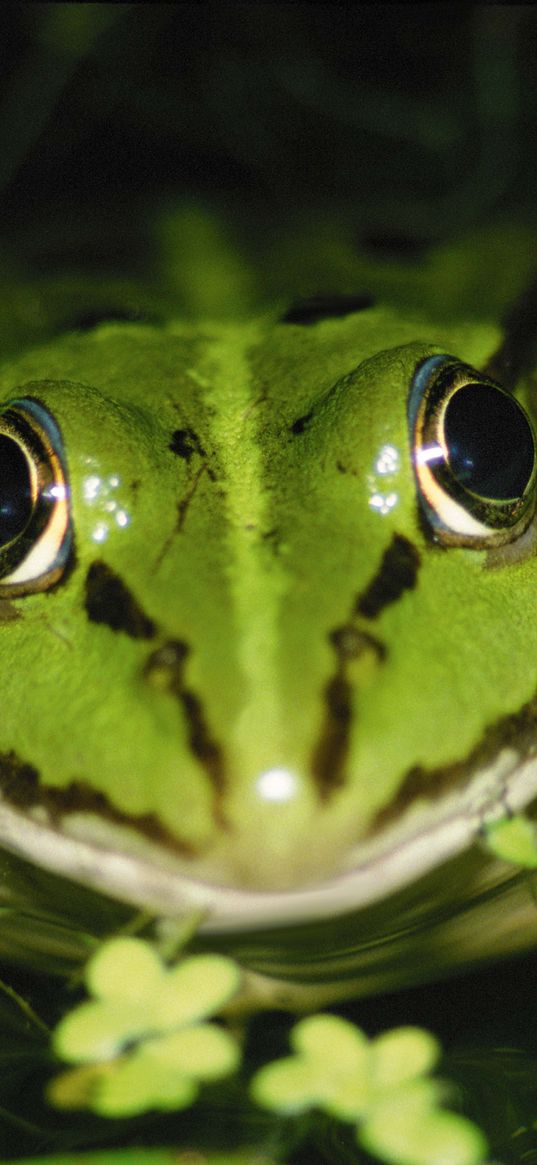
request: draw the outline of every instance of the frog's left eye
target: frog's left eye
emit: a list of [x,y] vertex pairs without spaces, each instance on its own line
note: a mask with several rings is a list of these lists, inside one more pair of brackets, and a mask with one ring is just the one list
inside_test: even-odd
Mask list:
[[27,594],[48,588],[58,581],[67,564],[71,542],[68,486],[60,432],[52,416],[39,402],[31,398],[9,401],[0,413],[0,596]]
[[482,547],[513,541],[526,529],[535,511],[537,496],[537,465],[535,436],[529,418],[518,401],[498,384],[451,356],[441,355],[428,358],[417,368],[411,387],[408,410],[413,460],[422,510],[438,540],[448,544]]

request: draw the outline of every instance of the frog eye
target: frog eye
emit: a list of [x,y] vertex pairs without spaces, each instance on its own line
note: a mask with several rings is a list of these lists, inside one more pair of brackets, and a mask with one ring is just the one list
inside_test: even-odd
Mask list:
[[479,548],[513,541],[527,528],[535,510],[537,494],[536,440],[529,418],[517,400],[498,384],[450,355],[428,357],[416,370],[409,395],[408,411],[414,467],[422,510],[437,539],[445,543]]
[[0,413],[0,596],[27,594],[48,588],[59,580],[67,564],[71,540],[67,477],[63,456],[61,435],[53,418],[41,404],[32,398],[9,401]]

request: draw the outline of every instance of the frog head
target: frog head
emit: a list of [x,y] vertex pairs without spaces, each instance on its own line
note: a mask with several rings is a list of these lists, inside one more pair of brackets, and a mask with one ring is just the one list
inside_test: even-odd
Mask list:
[[246,921],[342,910],[384,895],[472,842],[488,805],[505,799],[508,782],[516,804],[531,800],[537,778],[528,764],[537,669],[535,522],[535,445],[530,421],[515,397],[484,372],[499,339],[494,325],[430,324],[423,318],[368,306],[307,325],[266,314],[248,323],[107,321],[82,333],[71,332],[4,365],[1,376],[0,572],[3,702],[0,729],[1,843],[39,865],[163,914],[202,904],[220,918]]

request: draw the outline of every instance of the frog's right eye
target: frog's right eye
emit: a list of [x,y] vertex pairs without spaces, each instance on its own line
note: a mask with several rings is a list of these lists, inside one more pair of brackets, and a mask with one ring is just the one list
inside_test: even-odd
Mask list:
[[52,415],[36,400],[30,397],[9,401],[0,413],[0,596],[20,595],[47,589],[59,580],[67,564],[71,543],[71,532],[68,485],[61,435]]
[[537,502],[537,444],[529,417],[514,396],[484,374],[448,355],[430,356],[418,366],[413,379],[408,404],[408,410],[412,455],[421,509],[437,541],[451,545],[461,545],[478,549],[513,542],[525,531],[534,515]]

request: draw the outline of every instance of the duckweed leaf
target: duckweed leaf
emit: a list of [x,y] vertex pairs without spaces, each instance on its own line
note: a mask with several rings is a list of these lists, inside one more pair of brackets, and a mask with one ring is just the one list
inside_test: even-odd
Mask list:
[[54,1050],[61,1059],[80,1067],[59,1077],[50,1085],[49,1098],[59,1107],[80,1104],[104,1116],[128,1116],[152,1109],[180,1109],[194,1103],[201,1082],[215,1080],[237,1069],[240,1058],[238,1045],[228,1031],[212,1023],[200,1022],[219,1010],[236,991],[241,977],[237,965],[222,955],[188,956],[170,970],[148,943],[136,938],[120,938],[105,944],[89,963],[85,979],[94,998],[79,1005],[60,1022],[54,1034]]

